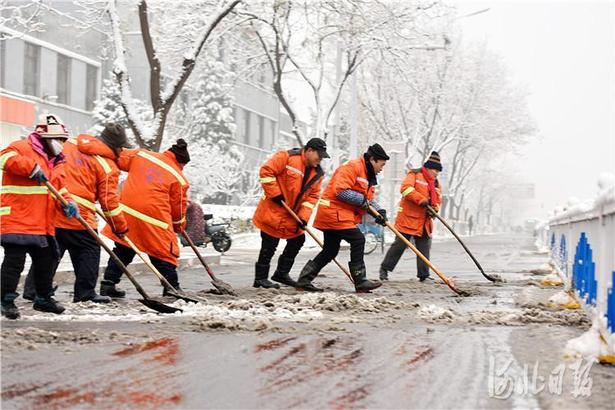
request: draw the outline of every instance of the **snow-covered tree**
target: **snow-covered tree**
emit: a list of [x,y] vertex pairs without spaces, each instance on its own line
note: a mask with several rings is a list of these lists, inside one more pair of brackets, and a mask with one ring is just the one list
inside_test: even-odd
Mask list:
[[[312,101],[301,100],[301,104],[309,104],[314,112],[311,137],[317,136],[326,139],[330,129],[330,124],[335,108],[350,77],[364,61],[373,54],[384,53],[405,53],[411,49],[425,47],[425,43],[443,42],[437,33],[430,33],[425,22],[446,13],[446,8],[436,1],[385,2],[377,0],[267,0],[251,3],[240,14],[249,18],[250,32],[261,45],[273,79],[272,88],[294,124],[296,125],[298,108],[292,104],[287,91],[289,81],[300,81],[311,94]],[[303,144],[303,137],[295,126],[293,132],[299,143]],[[394,44],[393,39],[400,40]]]
[[233,74],[226,69],[223,63],[213,58],[207,58],[199,68],[199,75],[195,84],[187,89],[189,97],[187,102],[178,104],[170,119],[169,133],[165,140],[171,144],[174,138],[181,136],[187,140],[192,160],[185,170],[192,186],[191,192],[201,201],[229,202],[231,192],[236,189],[241,177],[243,156],[232,143],[235,139],[235,125],[233,115],[233,100],[231,92]]
[[[169,2],[162,2],[139,0],[129,2],[92,0],[80,0],[76,2],[83,8],[83,21],[95,21],[102,15],[109,16],[110,30],[115,57],[113,68],[114,77],[119,85],[121,97],[120,101],[125,112],[128,125],[132,131],[139,146],[158,151],[162,144],[165,128],[174,104],[194,70],[198,57],[208,48],[214,32],[242,0],[175,0],[171,7]],[[125,33],[136,29],[140,32],[143,47],[149,67],[149,108],[151,115],[144,117],[134,102],[126,56],[130,51],[125,44]]]
[[[111,79],[104,79],[101,92],[99,99],[95,101],[93,112],[93,117],[95,124],[87,131],[91,134],[96,135],[102,131],[106,122],[114,122],[123,126],[126,130],[129,141],[136,146],[136,139],[129,126],[127,118],[121,102],[121,93],[117,82]],[[142,118],[151,118],[150,110],[142,101],[133,99],[132,104]]]

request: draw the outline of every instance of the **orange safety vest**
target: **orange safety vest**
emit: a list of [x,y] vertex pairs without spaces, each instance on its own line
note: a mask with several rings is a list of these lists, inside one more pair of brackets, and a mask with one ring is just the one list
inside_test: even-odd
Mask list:
[[[400,191],[402,196],[395,223],[395,227],[401,232],[415,236],[422,236],[424,228],[430,237],[433,232],[433,222],[426,209],[419,206],[422,201],[429,200],[429,195],[428,184],[423,175],[420,169],[413,169],[407,175],[402,182]],[[437,211],[441,203],[441,193],[439,181],[436,178],[436,188],[437,196],[434,207]]]
[[260,169],[259,175],[264,192],[253,217],[253,223],[262,231],[273,237],[284,239],[293,238],[303,234],[303,230],[299,228],[295,219],[282,207],[270,199],[283,194],[285,203],[304,221],[308,221],[320,195],[320,188],[323,172],[321,167],[307,169],[308,176],[305,175],[306,169],[305,155],[303,149],[294,149],[287,151],[280,151],[274,154]]
[[355,228],[357,224],[360,224],[363,216],[366,212],[366,209],[345,202],[338,199],[337,195],[346,189],[350,189],[358,192],[364,195],[369,202],[374,198],[375,187],[369,184],[365,159],[362,155],[361,157],[349,161],[337,168],[326,188],[319,203],[314,225],[317,229],[342,230]]
[[[118,182],[120,171],[115,161],[115,155],[112,149],[92,135],[82,134],[75,139],[69,139],[62,150],[66,160],[66,186],[77,204],[81,215],[93,229],[97,229],[97,221],[95,203],[97,199],[107,220],[116,232],[124,232],[127,228],[127,224],[120,207],[118,188]],[[58,228],[77,230],[86,229],[75,218],[69,219],[61,213],[54,224]]]
[[37,164],[38,164],[53,186],[58,189],[66,200],[73,200],[64,184],[64,161],[63,157],[48,158],[43,150],[39,135],[32,133],[27,140],[14,142],[0,152],[0,169],[2,173],[2,185],[0,189],[0,234],[56,235],[54,222],[58,213],[62,212],[59,203],[45,185],[39,185],[35,180],[28,178]]
[[[176,232],[181,232],[185,227],[185,218],[189,185],[174,154],[169,151],[159,153],[141,149],[134,150],[123,150],[117,163],[120,169],[129,173],[121,191],[120,202],[129,230],[128,236],[141,251],[149,255],[173,264],[177,266],[180,253]],[[107,224],[101,233],[116,242],[128,246],[126,242],[118,238]]]

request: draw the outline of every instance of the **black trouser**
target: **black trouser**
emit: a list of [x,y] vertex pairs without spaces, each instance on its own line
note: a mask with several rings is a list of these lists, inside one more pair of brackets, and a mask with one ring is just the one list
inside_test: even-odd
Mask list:
[[[100,261],[100,246],[87,230],[76,230],[56,228],[56,239],[59,247],[60,259],[64,256],[65,252],[69,252],[75,275],[74,292],[73,300],[78,301],[89,300],[96,296],[95,288],[98,280],[98,276]],[[24,289],[24,294],[30,293],[33,289],[32,268],[31,268],[26,278]],[[54,265],[53,270],[54,276],[59,264],[59,260]]]
[[[286,273],[288,273],[292,267],[294,260],[305,242],[305,236],[303,233],[302,235],[292,238],[286,240],[286,244],[283,251],[278,260],[278,270],[282,265],[284,266],[283,270],[289,269]],[[261,247],[258,258],[257,264],[264,265],[270,265],[272,259],[275,253],[280,240],[281,239],[272,236],[262,231],[261,232],[261,239],[262,237]]]
[[[170,263],[151,256],[149,256],[151,263],[167,280],[175,289],[179,286],[177,270],[176,266]],[[104,280],[110,281],[115,284],[119,284],[123,272],[119,266],[114,261],[110,257],[104,273]],[[124,265],[127,266],[131,263],[136,253],[130,248],[116,242],[113,251]]]
[[[389,272],[393,271],[407,247],[407,245],[399,238],[397,237],[387,252],[381,264],[381,269],[385,270]],[[403,233],[401,234],[407,239],[413,241],[417,249],[429,260],[430,255],[431,238],[425,231],[422,236],[415,236]],[[427,278],[429,275],[429,267],[417,256],[417,277],[422,278]]]
[[313,260],[319,271],[337,256],[340,249],[341,241],[344,240],[350,244],[350,260],[349,265],[355,267],[359,267],[364,265],[364,256],[365,238],[362,232],[356,228],[341,230],[323,230],[324,238],[323,249]]
[[29,254],[32,260],[32,269],[34,286],[37,294],[43,297],[48,297],[53,293],[52,284],[54,267],[57,263],[57,252],[54,248],[53,237],[49,236],[47,237],[49,245],[45,247],[26,245],[3,244],[4,250],[4,258],[0,270],[1,283],[0,288],[1,297],[3,301],[6,294],[15,294],[17,289],[20,277],[25,265],[26,254]]

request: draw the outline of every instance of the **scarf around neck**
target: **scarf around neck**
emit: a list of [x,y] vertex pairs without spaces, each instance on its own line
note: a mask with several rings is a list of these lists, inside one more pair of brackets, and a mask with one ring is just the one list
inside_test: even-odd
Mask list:
[[427,182],[428,183],[429,199],[430,206],[435,206],[436,204],[437,197],[436,184],[436,179],[432,177],[426,167],[423,166],[421,169],[421,172],[423,176]]

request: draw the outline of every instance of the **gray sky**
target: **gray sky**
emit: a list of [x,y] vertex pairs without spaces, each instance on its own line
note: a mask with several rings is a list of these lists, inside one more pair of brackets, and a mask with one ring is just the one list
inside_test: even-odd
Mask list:
[[489,7],[488,12],[459,20],[466,41],[486,39],[489,48],[495,51],[505,59],[516,81],[527,85],[530,91],[529,106],[540,130],[540,140],[526,146],[524,158],[519,158],[519,179],[536,183],[536,200],[532,205],[541,209],[543,215],[572,196],[582,199],[593,197],[597,191],[597,180],[600,172],[615,172],[615,81],[614,77],[615,21],[614,1],[584,1],[580,2],[542,1],[524,2],[520,1],[496,2],[450,1],[459,7],[461,15]]

